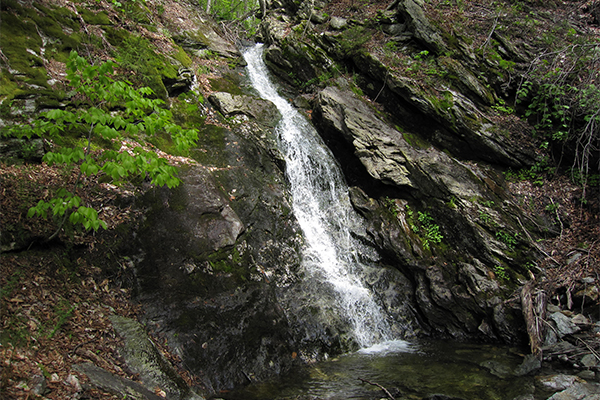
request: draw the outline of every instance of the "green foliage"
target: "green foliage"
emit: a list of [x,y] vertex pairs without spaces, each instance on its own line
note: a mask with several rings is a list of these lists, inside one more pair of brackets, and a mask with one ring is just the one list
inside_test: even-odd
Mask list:
[[511,234],[503,230],[498,230],[495,235],[497,239],[506,245],[509,249],[509,250],[514,251],[516,246],[518,243],[518,234]]
[[173,79],[177,77],[177,70],[167,60],[162,54],[158,53],[148,39],[139,36],[131,35],[126,32],[117,31],[113,32],[114,38],[111,42],[118,47],[117,54],[117,59],[121,67],[134,72],[140,83],[151,88],[158,97],[166,100],[167,91],[163,82],[163,78]]
[[77,307],[76,305],[72,306],[65,300],[59,302],[55,309],[55,311],[58,317],[57,321],[51,331],[47,336],[50,339],[54,337],[57,332],[58,332],[71,316]]
[[339,43],[339,47],[341,52],[344,57],[350,57],[358,53],[360,49],[370,38],[370,34],[366,28],[362,26],[354,26],[350,28],[343,31],[341,35],[338,36]]
[[[112,79],[115,64],[111,61],[95,66],[73,51],[67,64],[67,75],[75,102],[72,108],[51,110],[43,113],[30,124],[12,126],[7,135],[18,137],[41,137],[57,143],[64,142],[67,135],[85,136],[85,140],[74,146],[64,146],[45,155],[43,159],[48,164],[62,164],[79,170],[79,176],[90,176],[103,173],[117,183],[135,176],[147,176],[155,185],[173,187],[179,184],[176,168],[168,164],[166,160],[157,156],[155,152],[145,150],[140,145],[127,152],[108,150],[91,153],[92,142],[107,143],[115,142],[119,144],[127,137],[144,144],[148,138],[162,132],[169,134],[176,149],[182,151],[191,147],[199,137],[196,129],[185,129],[174,123],[172,113],[165,108],[162,99],[150,98],[154,93],[148,86],[136,90],[129,82]],[[81,197],[63,187],[58,190],[50,200],[41,200],[29,210],[28,216],[68,218],[72,225],[81,225],[86,229],[106,228],[106,224],[98,219],[97,211],[83,204]]]
[[482,222],[487,225],[489,225],[493,223],[493,221],[491,217],[488,213],[481,211],[479,211],[479,217]]
[[554,169],[550,165],[546,157],[529,168],[525,168],[515,171],[511,169],[504,172],[504,175],[507,180],[513,182],[529,180],[538,186],[542,186],[544,183],[545,175],[548,173],[553,173]]
[[504,281],[506,281],[510,280],[510,277],[507,273],[504,266],[500,265],[496,265],[494,268],[494,272],[496,276],[500,279]]
[[384,205],[389,212],[395,217],[393,218],[397,218],[399,213],[398,207],[394,199],[392,199],[386,196],[384,199]]
[[499,99],[496,104],[492,106],[492,110],[493,109],[499,112],[507,114],[514,114],[515,111],[513,107],[507,106],[506,102],[503,99]]
[[[593,43],[572,44],[552,52],[544,53],[534,60],[527,75],[517,91],[517,101],[524,103],[527,107],[526,116],[534,121],[536,132],[548,141],[542,144],[545,148],[551,143],[560,143],[562,149],[572,149],[575,161],[573,167],[579,169],[582,176],[587,176],[594,167],[590,161],[594,159],[600,134],[600,88],[597,84],[600,61],[600,44],[597,40]],[[571,146],[563,146],[567,142]]]
[[418,220],[421,224],[420,228],[420,232],[423,239],[423,244],[424,248],[429,249],[431,243],[437,244],[441,243],[443,239],[443,235],[441,234],[439,225],[435,224],[433,218],[426,212],[422,212],[418,211]]
[[22,269],[17,269],[6,283],[1,287],[0,288],[0,300],[1,300],[10,295],[20,280],[23,275],[23,273]]
[[440,230],[440,226],[436,224],[432,216],[426,212],[417,211],[416,219],[414,211],[406,204],[406,211],[407,221],[412,231],[419,236],[422,240],[423,247],[426,249],[430,249],[430,244],[441,244],[443,237]]

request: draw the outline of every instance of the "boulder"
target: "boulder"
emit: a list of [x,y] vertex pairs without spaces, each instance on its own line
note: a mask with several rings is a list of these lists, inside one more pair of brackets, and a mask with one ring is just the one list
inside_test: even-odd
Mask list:
[[[183,379],[176,372],[171,364],[166,360],[150,338],[140,323],[135,320],[125,317],[113,315],[110,319],[115,330],[124,341],[124,345],[120,352],[127,365],[134,373],[138,374],[145,388],[150,391],[157,387],[165,392],[168,398],[176,400],[202,400],[202,398],[191,391]],[[83,365],[82,370],[100,378],[102,372],[96,369],[90,368]],[[120,380],[123,385],[127,386],[124,381]]]
[[402,21],[406,21],[407,29],[413,33],[415,38],[421,42],[427,49],[436,53],[443,53],[446,48],[445,44],[442,38],[435,28],[431,25],[424,12],[422,2],[418,0],[399,0],[397,3],[397,11],[400,16],[398,19]]
[[556,334],[561,338],[565,336],[570,335],[579,331],[580,329],[572,320],[561,312],[556,312],[551,314],[550,314],[549,318],[554,322],[556,329]]
[[588,400],[600,400],[600,385],[593,383],[576,382],[566,389],[556,393],[546,400],[579,400],[583,399]]
[[115,375],[91,363],[75,364],[73,369],[77,372],[85,375],[89,380],[91,384],[101,389],[120,396],[124,396],[142,400],[160,400],[165,398],[159,396],[139,383]]
[[[414,137],[409,144],[405,135],[376,116],[370,108],[350,91],[334,87],[327,87],[318,94],[313,120],[337,157],[347,166],[355,162],[352,174],[357,184],[371,192],[410,193],[412,197],[432,205],[431,210],[440,226],[445,226],[444,241],[461,254],[462,261],[443,259],[451,254],[443,255],[424,246],[422,240],[415,233],[407,210],[408,202],[399,202],[386,206],[395,210],[395,218],[387,219],[380,203],[358,188],[352,188],[351,198],[356,209],[366,218],[371,241],[387,256],[387,262],[397,267],[413,284],[414,300],[430,329],[455,337],[475,336],[491,338],[499,334],[506,340],[516,340],[520,336],[518,325],[520,311],[507,309],[501,302],[504,289],[494,277],[490,267],[502,252],[500,243],[488,233],[481,229],[469,213],[467,205],[472,198],[494,198],[498,195],[506,196],[499,187],[489,186],[492,181],[483,171],[476,171],[429,145],[417,145]],[[450,198],[460,199],[465,208],[440,210],[440,202]],[[437,262],[422,262],[429,251],[435,252]],[[499,221],[508,216],[498,215]]]
[[345,28],[348,24],[348,22],[345,18],[334,16],[332,16],[329,22],[330,22],[330,27],[335,30],[341,30]]
[[244,115],[258,120],[270,127],[274,127],[277,123],[279,119],[279,113],[275,105],[269,101],[254,96],[244,95],[236,95],[226,92],[214,92],[209,96],[209,100],[224,116],[229,117],[237,115]]
[[539,386],[546,390],[555,391],[561,391],[566,389],[573,385],[577,381],[577,377],[573,375],[559,374],[551,375],[536,377],[536,381]]

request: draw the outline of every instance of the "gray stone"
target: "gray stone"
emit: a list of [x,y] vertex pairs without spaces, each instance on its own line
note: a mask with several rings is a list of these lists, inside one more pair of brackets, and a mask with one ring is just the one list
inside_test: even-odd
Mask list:
[[593,354],[588,354],[584,356],[583,356],[581,360],[581,363],[584,367],[589,368],[598,365],[598,358]]
[[573,375],[558,374],[556,375],[552,375],[536,377],[537,384],[546,390],[559,391],[564,390],[572,386],[575,381],[576,383],[577,377]]
[[405,32],[406,30],[406,25],[404,24],[399,24],[395,23],[397,24],[383,24],[382,26],[382,30],[387,34],[393,36],[399,36]]
[[580,329],[576,324],[572,322],[572,320],[561,312],[555,312],[548,317],[555,323],[556,327],[556,332],[560,339],[561,338],[567,335],[570,335],[579,331]]
[[85,363],[72,366],[74,370],[87,376],[91,384],[101,389],[125,398],[130,398],[138,400],[164,400],[164,398],[158,396],[139,383],[114,375],[107,371],[90,363]]
[[569,387],[555,394],[548,398],[548,400],[600,400],[600,387],[596,384],[587,383],[581,382],[575,382]]
[[407,28],[414,33],[415,38],[422,42],[428,49],[436,53],[442,53],[446,47],[442,38],[434,27],[431,25],[424,12],[422,6],[418,1],[412,0],[404,0],[398,2],[398,10],[404,17],[407,22]]
[[341,17],[332,16],[330,20],[330,27],[335,30],[342,30],[346,28],[348,23],[346,19]]
[[591,381],[595,380],[596,374],[594,371],[590,370],[583,370],[578,373],[577,376],[587,381]]
[[36,374],[32,376],[29,381],[28,385],[32,393],[38,396],[42,396],[46,393],[47,389],[47,383],[45,378],[43,374]]
[[514,374],[517,376],[524,376],[536,371],[541,368],[541,360],[537,357],[532,354],[527,354],[522,363],[515,369]]
[[318,24],[323,24],[323,23],[327,22],[328,18],[327,14],[326,14],[322,12],[313,11],[311,14],[310,19],[311,22]]
[[275,126],[279,119],[279,113],[273,102],[252,96],[244,95],[235,95],[225,92],[216,92],[209,95],[209,100],[221,113],[227,117],[242,114],[256,119],[269,126]]
[[183,400],[194,399],[199,399],[201,398],[193,393],[182,378],[178,375],[170,363],[165,359],[147,334],[143,326],[138,322],[132,319],[120,316],[114,315],[109,318],[116,332],[124,339],[124,346],[120,351],[128,367],[134,372],[139,375],[142,382],[147,389],[151,390],[157,386],[167,394],[168,398]]
[[[490,120],[467,95],[451,89],[445,91],[443,104],[436,98],[423,92],[418,83],[411,79],[391,72],[374,54],[362,52],[354,56],[354,63],[363,73],[381,83],[396,96],[395,102],[389,106],[397,109],[399,113],[408,113],[404,118],[416,120],[421,128],[436,132],[432,139],[435,144],[447,149],[453,154],[469,159],[483,160],[518,168],[530,165],[535,161],[535,154],[532,149],[517,145],[501,134]],[[471,93],[486,104],[493,100],[493,95],[474,78],[471,73],[461,67],[466,81],[461,84]],[[420,113],[404,110],[407,106],[415,108]]]

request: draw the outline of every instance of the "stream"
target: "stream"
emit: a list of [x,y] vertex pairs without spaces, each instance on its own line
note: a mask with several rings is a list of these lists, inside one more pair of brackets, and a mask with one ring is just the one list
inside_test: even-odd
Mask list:
[[532,378],[515,377],[512,372],[523,359],[518,349],[500,346],[463,344],[437,341],[420,341],[412,343],[401,340],[392,328],[386,313],[364,281],[361,272],[369,262],[374,263],[377,258],[375,251],[354,239],[353,232],[364,229],[349,200],[348,188],[335,159],[308,120],[295,110],[290,103],[279,95],[263,60],[263,45],[259,44],[245,50],[243,55],[248,65],[247,70],[252,85],[261,97],[274,103],[283,117],[276,130],[280,148],[286,159],[286,172],[291,188],[294,213],[303,231],[306,242],[303,262],[316,286],[326,284],[335,294],[335,307],[339,315],[345,318],[353,339],[361,350],[306,367],[270,382],[255,384],[226,396],[231,399],[376,399],[393,397],[399,399],[512,399],[534,391]]

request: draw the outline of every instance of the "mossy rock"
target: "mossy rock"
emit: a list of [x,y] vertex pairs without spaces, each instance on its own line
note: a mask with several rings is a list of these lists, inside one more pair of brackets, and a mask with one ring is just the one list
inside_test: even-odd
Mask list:
[[178,76],[178,72],[177,68],[165,55],[161,54],[149,40],[143,37],[135,35],[123,29],[119,29],[111,27],[105,28],[107,41],[116,47],[116,54],[120,67],[135,72],[138,79],[137,83],[151,88],[155,93],[157,97],[166,99],[168,94],[164,82],[176,80]]
[[107,13],[105,11],[101,11],[97,13],[95,13],[88,8],[81,7],[77,7],[78,11],[85,22],[92,25],[113,25],[109,18]]
[[217,92],[225,92],[230,93],[234,95],[239,95],[243,94],[240,85],[240,80],[237,74],[230,73],[222,76],[223,77],[217,78],[209,79],[211,89]]

